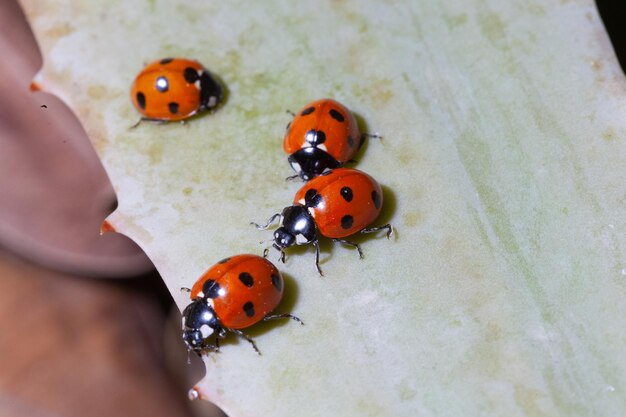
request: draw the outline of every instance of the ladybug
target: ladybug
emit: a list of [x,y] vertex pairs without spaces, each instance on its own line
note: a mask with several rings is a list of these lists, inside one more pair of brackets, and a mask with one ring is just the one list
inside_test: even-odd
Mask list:
[[[240,330],[263,320],[290,318],[301,323],[300,319],[289,314],[268,315],[280,304],[283,293],[284,282],[281,274],[273,264],[263,257],[249,254],[242,254],[223,259],[209,269],[200,277],[189,291],[191,303],[184,309],[182,323],[183,339],[188,349],[199,354],[208,351],[219,351],[219,340],[230,332],[248,341],[256,352],[261,354],[254,341]],[[206,340],[213,335],[215,336],[213,345]]]
[[323,173],[324,171],[337,168],[350,161],[360,148],[366,135],[360,133],[355,117],[347,108],[337,101],[330,99],[323,99],[309,103],[298,112],[287,126],[283,142],[284,151],[289,155],[288,160],[291,166],[297,174],[291,178],[299,177],[307,181]]
[[313,244],[316,250],[316,267],[320,275],[323,275],[319,265],[319,250],[318,235],[328,237],[335,241],[355,247],[361,259],[363,255],[359,244],[343,239],[356,233],[370,233],[386,229],[388,238],[394,233],[390,224],[369,228],[379,215],[382,207],[383,197],[380,186],[375,179],[361,171],[355,169],[340,168],[327,172],[313,179],[303,186],[295,195],[292,206],[285,207],[282,212],[272,216],[265,225],[255,224],[258,229],[266,229],[279,218],[280,226],[274,232],[273,247],[280,252],[283,263],[285,255],[284,249],[294,245]]
[[166,58],[150,63],[136,77],[131,88],[131,98],[135,107],[143,116],[141,120],[164,121],[179,121],[187,118],[201,111],[214,109],[221,101],[223,97],[223,90],[221,86],[201,64],[196,61],[182,58]]

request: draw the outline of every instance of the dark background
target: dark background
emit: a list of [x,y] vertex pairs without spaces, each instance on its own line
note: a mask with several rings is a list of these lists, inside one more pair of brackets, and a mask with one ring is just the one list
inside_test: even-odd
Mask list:
[[187,390],[203,376],[204,368],[199,359],[187,366],[187,354],[180,337],[180,314],[160,277],[140,248],[122,235],[113,232],[100,237],[99,230],[103,219],[116,205],[115,195],[102,166],[78,120],[60,100],[44,92],[30,92],[28,87],[43,61],[17,0],[0,0],[0,417],[101,417],[120,416],[182,417],[219,415],[207,402],[187,400]]
[[596,0],[596,4],[608,33],[623,71],[626,66],[626,2],[615,0]]

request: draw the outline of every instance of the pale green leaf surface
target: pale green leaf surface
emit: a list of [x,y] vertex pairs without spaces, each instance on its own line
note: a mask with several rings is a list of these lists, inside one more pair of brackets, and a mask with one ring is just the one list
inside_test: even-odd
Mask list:
[[[464,1],[360,2],[355,0],[238,2],[21,0],[43,51],[44,67],[38,79],[44,88],[63,98],[81,119],[108,171],[119,198],[119,208],[109,219],[115,228],[135,240],[153,260],[181,309],[188,301],[178,288],[191,285],[204,270],[223,257],[242,252],[261,253],[259,240],[271,237],[248,226],[287,206],[300,184],[283,181],[291,173],[280,145],[288,109],[295,110],[314,98],[334,97],[360,115],[368,131],[384,134],[384,141],[371,140],[355,165],[383,183],[386,208],[380,221],[392,221],[398,233],[392,241],[370,236],[361,240],[366,257],[361,262],[350,248],[323,246],[324,279],[316,276],[312,251],[291,250],[285,266],[288,294],[280,309],[300,316],[307,324],[264,325],[250,330],[264,355],[257,357],[249,346],[230,337],[220,354],[206,359],[207,377],[197,385],[202,396],[217,403],[231,416],[617,416],[626,414],[626,371],[625,146],[626,84],[592,1]],[[230,92],[222,109],[184,124],[144,125],[129,131],[138,116],[128,98],[130,82],[145,63],[170,55],[196,58],[221,77]]]

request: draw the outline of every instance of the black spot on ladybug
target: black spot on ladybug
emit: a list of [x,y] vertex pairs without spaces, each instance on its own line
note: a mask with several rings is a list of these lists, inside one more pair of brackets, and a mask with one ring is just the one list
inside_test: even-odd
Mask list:
[[344,229],[349,229],[352,227],[353,223],[353,217],[350,215],[346,215],[341,218],[341,227]]
[[170,113],[175,114],[177,113],[179,108],[179,104],[175,102],[170,102],[168,105],[168,106]]
[[173,58],[165,58],[160,61],[160,64],[165,65],[171,63],[173,60]]
[[169,83],[166,77],[162,76],[161,76],[156,79],[156,89],[161,92],[167,92],[169,88]]
[[188,67],[184,69],[184,77],[186,81],[190,84],[192,84],[199,80],[199,76],[197,71],[194,68]]
[[322,199],[322,196],[314,189],[309,189],[305,194],[305,205],[312,208],[317,206],[321,203]]
[[341,189],[340,192],[345,201],[349,202],[352,201],[353,197],[353,193],[351,188],[346,186]]
[[376,190],[373,190],[371,194],[371,196],[373,203],[376,208],[376,209],[380,209],[381,205],[381,198],[379,194],[378,194]]
[[330,116],[334,119],[339,122],[344,122],[345,119],[343,115],[338,111],[334,109],[331,109],[329,112]]
[[325,142],[326,138],[325,133],[322,131],[317,131],[317,137],[316,144],[321,144]]
[[355,142],[353,138],[351,137],[353,136],[349,136],[348,135],[347,142],[350,147],[354,147],[355,146]]
[[202,291],[204,293],[205,297],[207,297],[211,299],[217,298],[220,294],[219,293],[221,288],[220,286],[215,280],[209,279],[203,284]]
[[317,193],[316,189],[310,188],[312,189],[307,190],[307,191],[305,194],[305,203],[308,203]]
[[138,104],[140,108],[145,110],[146,106],[146,100],[145,96],[142,92],[138,92],[136,95],[136,99]]
[[280,275],[274,274],[271,277],[272,283],[275,288],[279,291],[283,290],[282,289],[282,282],[279,276]]
[[218,260],[218,264],[223,264],[227,262],[232,258],[228,257],[226,258],[224,258],[219,261]]
[[249,288],[253,286],[254,282],[252,275],[247,272],[243,272],[239,274],[239,279],[245,286]]
[[246,316],[251,318],[252,317],[255,315],[255,312],[253,303],[249,301],[250,302],[246,302],[243,306],[243,311],[245,312]]
[[316,194],[307,205],[309,207],[314,208],[321,204],[323,198],[322,197],[320,194]]
[[315,146],[324,143],[326,139],[326,134],[322,131],[317,131],[313,129],[310,129],[305,135],[305,139],[310,145]]
[[308,107],[301,112],[301,116],[305,116],[310,114],[314,112],[315,110],[315,108],[313,107]]

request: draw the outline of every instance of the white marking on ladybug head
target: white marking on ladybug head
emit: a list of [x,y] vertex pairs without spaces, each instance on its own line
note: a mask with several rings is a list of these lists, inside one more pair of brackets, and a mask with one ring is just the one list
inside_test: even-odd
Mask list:
[[294,171],[299,173],[301,171],[301,167],[299,163],[295,162],[291,162],[291,166]]
[[327,148],[325,144],[324,144],[317,145],[317,148],[323,150],[323,151],[327,151]]
[[296,240],[296,244],[300,245],[308,243],[308,239],[302,234],[300,233],[295,235]]
[[205,324],[199,328],[203,338],[205,339],[213,334],[214,330],[209,325]]

